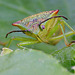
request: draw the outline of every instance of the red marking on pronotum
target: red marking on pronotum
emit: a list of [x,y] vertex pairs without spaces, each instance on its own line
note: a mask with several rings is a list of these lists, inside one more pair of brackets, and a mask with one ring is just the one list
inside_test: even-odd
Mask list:
[[58,10],[56,10],[55,13],[56,14],[60,11]]
[[18,26],[16,25],[20,24],[21,21],[18,21],[12,24],[14,26]]

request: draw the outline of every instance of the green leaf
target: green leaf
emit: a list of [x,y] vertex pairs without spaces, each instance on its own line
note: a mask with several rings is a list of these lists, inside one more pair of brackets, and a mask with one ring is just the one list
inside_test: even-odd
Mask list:
[[40,50],[46,53],[46,54],[50,54],[58,59],[59,61],[62,65],[63,66],[69,70],[70,72],[74,72],[75,71],[71,68],[74,66],[75,66],[75,44],[69,47],[64,47],[61,49],[57,49],[56,46],[53,46],[41,43],[42,44],[37,44],[30,46],[26,46],[28,47]]
[[60,63],[70,71],[72,72],[73,70],[72,71],[72,66],[75,66],[75,44],[70,47],[65,47],[59,50],[56,50],[52,53],[51,54],[55,57],[60,60]]
[[0,57],[0,74],[3,75],[71,75],[71,73],[69,73],[66,69],[61,66],[57,60],[50,55],[48,55],[40,51],[38,51],[30,49],[24,48],[26,49],[20,50],[16,50],[7,55]]

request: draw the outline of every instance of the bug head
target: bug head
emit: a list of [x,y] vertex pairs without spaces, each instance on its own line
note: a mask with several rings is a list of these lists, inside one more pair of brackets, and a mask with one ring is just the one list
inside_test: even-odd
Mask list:
[[[60,18],[61,17],[67,20],[68,19],[64,16],[57,16],[57,13],[60,11],[58,10],[51,10],[53,11],[48,11],[40,14],[34,15],[33,15],[22,20],[16,22],[11,25],[16,26],[20,28],[22,30],[17,30],[9,32],[6,34],[6,38],[8,35],[9,34],[15,32],[21,32],[25,33],[26,31],[25,30],[29,31],[30,32],[34,32],[32,33],[37,32],[38,34],[39,28],[41,30],[45,29],[45,25],[41,24],[51,19],[56,18]],[[53,16],[49,18],[44,19],[46,18],[42,19],[41,14],[45,15],[43,16],[49,15]],[[40,19],[36,18],[38,17],[36,16],[40,16]],[[37,23],[38,21],[38,25],[36,25]],[[42,21],[40,22],[39,20],[40,20]],[[33,19],[34,18],[36,19]],[[32,22],[32,20],[33,20],[33,21]]]

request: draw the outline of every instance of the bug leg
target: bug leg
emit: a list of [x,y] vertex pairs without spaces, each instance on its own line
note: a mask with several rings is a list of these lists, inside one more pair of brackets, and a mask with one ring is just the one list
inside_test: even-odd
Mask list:
[[[13,36],[12,40],[11,38],[7,46],[8,48],[13,40],[24,41],[24,42],[18,44],[17,46],[19,47],[20,46],[29,45],[37,43],[42,42],[39,38],[38,36],[35,36],[39,41],[32,39],[23,37],[19,37],[15,38]],[[9,31],[6,35],[6,39],[8,35],[14,32],[24,32],[22,33],[26,32],[33,33],[28,30],[15,30],[10,32]]]
[[[59,39],[60,40],[65,37],[62,35],[64,34],[57,36],[49,39],[49,41],[53,41]],[[70,36],[74,34],[75,33],[71,31],[66,33],[65,34],[66,37]]]
[[[63,20],[64,24],[75,34],[75,32],[73,28],[67,23]],[[69,46],[73,43],[75,43],[75,41],[72,41],[69,45]]]
[[64,33],[64,31],[61,24],[60,25],[61,29],[64,37],[64,39],[66,46],[69,46],[73,43],[75,43],[75,41],[73,41],[69,43],[68,42]]
[[64,24],[72,31],[75,33],[74,29],[67,23],[63,20]]
[[61,29],[64,37],[65,45],[68,46],[69,46],[69,44],[66,38],[62,25],[60,24]]
[[6,47],[9,48],[11,43],[13,40],[12,38],[11,38],[8,43]]
[[18,44],[17,45],[18,47],[22,47],[26,45],[31,45],[37,43],[41,43],[37,40],[29,41],[30,40],[22,42],[21,42]]
[[75,41],[71,41],[69,45],[69,46],[74,43],[75,43]]
[[[17,44],[18,47],[21,46],[29,45],[37,43],[41,43],[39,41],[34,39],[22,37],[14,37],[10,39],[8,44],[7,47],[10,47],[10,45],[13,40],[22,41],[22,43]],[[23,43],[23,41],[24,41],[24,42]]]

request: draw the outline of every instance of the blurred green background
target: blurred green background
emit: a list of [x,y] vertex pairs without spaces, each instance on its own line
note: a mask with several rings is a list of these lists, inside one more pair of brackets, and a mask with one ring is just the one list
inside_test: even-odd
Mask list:
[[[58,14],[61,15],[67,16],[66,17],[70,20],[66,21],[74,28],[75,31],[75,0],[0,0],[0,41],[3,42],[8,41],[11,37],[18,36],[26,36],[25,34],[19,33],[14,33],[9,35],[8,38],[5,38],[6,33],[13,30],[18,30],[18,28],[11,25],[13,23],[26,17],[31,15],[36,14],[40,12],[54,10],[58,9],[60,10]],[[41,44],[40,44],[28,46],[27,47],[37,48],[38,49],[43,47],[41,46],[46,46],[47,48],[49,47],[50,49],[49,45],[44,45],[44,43],[43,43]],[[62,41],[57,44],[56,46],[58,49],[60,44],[60,48],[64,46],[65,46],[63,39]],[[16,46],[16,41],[15,41],[11,44],[10,48],[11,47],[13,49],[18,47],[14,46],[15,44]],[[72,36],[68,38],[69,40],[69,42],[75,39],[75,35]],[[66,28],[67,32],[68,31],[70,30]],[[54,46],[51,46],[52,49]],[[0,48],[2,47],[1,45]]]

